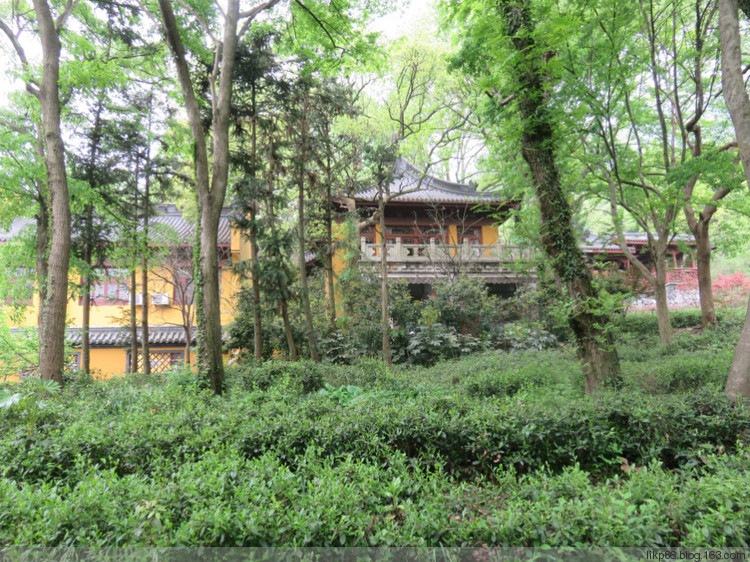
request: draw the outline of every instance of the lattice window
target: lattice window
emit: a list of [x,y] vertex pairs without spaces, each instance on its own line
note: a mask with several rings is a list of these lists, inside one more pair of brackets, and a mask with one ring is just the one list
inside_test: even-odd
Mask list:
[[[149,352],[150,368],[151,373],[157,373],[166,372],[172,370],[176,367],[184,364],[184,351],[170,350],[161,350]],[[137,371],[142,371],[142,361],[143,355],[140,350],[137,355]],[[130,354],[127,355],[130,359]]]

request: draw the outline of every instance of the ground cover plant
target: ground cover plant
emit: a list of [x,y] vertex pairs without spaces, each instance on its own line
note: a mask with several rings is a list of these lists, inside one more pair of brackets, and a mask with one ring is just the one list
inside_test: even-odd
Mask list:
[[128,377],[101,382],[73,378],[61,392],[24,382],[7,390],[18,398],[0,403],[0,545],[91,546],[159,545],[260,546],[469,546],[492,545],[745,546],[750,532],[749,492],[745,484],[750,472],[749,412],[724,397],[722,387],[738,328],[728,320],[699,335],[685,330],[668,349],[653,345],[659,334],[636,317],[628,317],[618,329],[624,358],[622,387],[584,396],[581,370],[572,350],[487,351],[428,367],[406,366],[390,369],[373,359],[360,359],[349,365],[274,362],[241,364],[230,371],[226,396],[212,396],[190,372]]

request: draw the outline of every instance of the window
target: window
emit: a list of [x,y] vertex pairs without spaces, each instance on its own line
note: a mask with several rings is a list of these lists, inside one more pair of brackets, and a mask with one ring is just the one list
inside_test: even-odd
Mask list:
[[173,291],[174,289],[173,301],[176,306],[189,306],[194,304],[194,284],[192,271],[188,270],[179,270],[175,272]]
[[[158,351],[149,351],[150,371],[153,373],[160,373],[169,371],[180,365],[184,364],[184,350],[158,350]],[[143,357],[142,350],[137,353],[137,371],[141,371]],[[128,366],[130,363],[132,354],[128,351]]]
[[92,294],[92,300],[94,305],[120,305],[129,304],[130,300],[130,295],[128,279],[130,272],[126,269],[117,269],[112,268],[100,271],[101,275],[97,275],[98,279],[93,283]]

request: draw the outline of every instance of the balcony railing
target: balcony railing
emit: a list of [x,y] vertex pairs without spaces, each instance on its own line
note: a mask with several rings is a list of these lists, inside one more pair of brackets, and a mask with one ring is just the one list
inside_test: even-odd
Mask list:
[[[527,280],[534,274],[530,271],[519,271],[518,263],[532,259],[531,252],[518,247],[499,244],[489,245],[470,244],[467,240],[461,244],[443,244],[435,240],[420,244],[404,244],[399,237],[395,241],[386,243],[388,274],[397,277],[418,278],[456,276],[461,274],[485,278],[489,282],[511,282]],[[374,266],[380,262],[380,244],[370,243],[362,236],[361,241],[361,260]]]

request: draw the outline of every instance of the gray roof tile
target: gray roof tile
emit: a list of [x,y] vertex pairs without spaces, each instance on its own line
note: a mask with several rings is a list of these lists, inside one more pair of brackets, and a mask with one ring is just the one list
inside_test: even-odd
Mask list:
[[[404,193],[395,197],[391,201],[398,202],[457,203],[464,203],[475,204],[479,203],[500,204],[508,202],[494,193],[477,191],[476,186],[451,182],[423,173],[414,166],[403,159],[399,159],[395,166],[395,177],[390,186],[390,193]],[[373,186],[356,194],[355,199],[362,201],[376,201],[378,197],[378,187]]]
[[[95,347],[124,347],[129,345],[131,339],[129,327],[93,327],[89,329],[90,346]],[[149,345],[185,345],[185,337],[183,328],[179,326],[149,326]],[[81,328],[71,327],[66,329],[66,336],[68,343],[74,347],[81,346],[82,332]],[[138,341],[140,344],[142,331],[138,327]]]
[[[185,217],[184,213],[174,204],[162,204],[157,206],[155,216],[150,219],[150,225],[163,225],[160,233],[153,230],[154,238],[158,239],[162,237],[166,242],[174,242],[191,245],[194,239],[194,233],[193,222]],[[19,218],[14,220],[8,229],[0,232],[0,242],[6,242],[17,236],[27,227],[32,228],[35,223],[35,219]],[[231,230],[229,218],[230,209],[225,208],[221,215],[218,234],[218,246],[229,246],[231,241]]]

